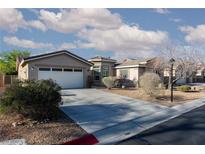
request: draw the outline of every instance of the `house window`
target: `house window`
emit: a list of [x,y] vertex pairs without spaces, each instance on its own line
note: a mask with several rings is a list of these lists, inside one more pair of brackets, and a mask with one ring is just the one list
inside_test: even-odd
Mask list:
[[100,80],[100,66],[94,66],[93,68],[93,72],[94,80]]
[[64,72],[73,72],[73,69],[71,68],[66,68],[65,67]]
[[82,72],[82,69],[77,68],[73,70],[75,71],[73,72]]
[[108,65],[104,65],[103,67],[102,65],[102,77],[108,77],[109,75],[109,66]]
[[124,69],[122,70],[120,70],[120,76],[123,78],[128,78],[129,72],[128,70]]
[[39,68],[39,71],[50,71],[50,68],[46,68],[42,67],[43,68]]
[[61,73],[62,69],[63,68],[52,68],[52,71],[60,71]]

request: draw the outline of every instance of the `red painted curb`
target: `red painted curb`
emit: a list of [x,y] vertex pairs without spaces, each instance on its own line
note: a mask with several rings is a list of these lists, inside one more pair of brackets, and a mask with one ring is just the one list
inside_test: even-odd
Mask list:
[[93,145],[98,143],[99,142],[94,135],[90,134],[86,134],[88,135],[85,135],[79,138],[66,142],[65,142],[60,145]]

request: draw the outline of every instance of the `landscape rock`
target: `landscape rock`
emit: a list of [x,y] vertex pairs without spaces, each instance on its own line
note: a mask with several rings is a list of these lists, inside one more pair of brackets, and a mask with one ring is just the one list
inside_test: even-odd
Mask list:
[[26,140],[24,139],[11,139],[13,140],[8,140],[1,142],[0,141],[0,145],[26,145]]
[[16,127],[17,125],[16,121],[15,123],[14,121],[12,124],[12,127]]

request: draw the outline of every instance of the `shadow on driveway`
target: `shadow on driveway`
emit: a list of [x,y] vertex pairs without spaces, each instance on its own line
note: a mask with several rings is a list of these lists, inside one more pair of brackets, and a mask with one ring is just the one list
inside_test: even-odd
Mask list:
[[[157,106],[151,106],[148,104],[144,104],[137,106],[134,104],[95,104],[89,103],[86,105],[80,105],[62,106],[61,109],[71,118],[75,121],[83,128],[89,133],[93,133],[116,125],[119,124],[126,122],[132,121],[134,125],[141,125],[146,124],[148,125],[155,122],[160,121],[168,117],[172,114],[173,110],[169,109],[165,110],[163,110]],[[156,117],[149,116],[151,115],[161,111],[165,112],[163,114]]]
[[139,134],[129,139],[119,142],[118,144],[139,145],[191,145],[204,145],[205,143],[205,106],[204,106],[197,109],[191,111],[171,120],[154,127]]

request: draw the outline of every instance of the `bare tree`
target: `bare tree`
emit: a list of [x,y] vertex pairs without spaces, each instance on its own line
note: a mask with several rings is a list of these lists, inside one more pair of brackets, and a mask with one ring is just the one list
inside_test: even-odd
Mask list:
[[[155,72],[161,72],[161,74],[164,73],[165,69],[169,71],[169,88],[170,86],[170,85],[176,83],[178,80],[183,79],[188,79],[194,76],[196,73],[199,66],[199,65],[204,66],[205,62],[204,61],[204,55],[194,48],[192,47],[178,46],[171,44],[172,45],[169,44],[160,50],[160,55],[159,57],[155,59],[155,61],[153,65],[153,70],[154,68]],[[169,61],[170,59],[174,59],[175,60],[174,67],[174,79],[171,84],[170,80],[170,71],[170,69],[171,71]]]

